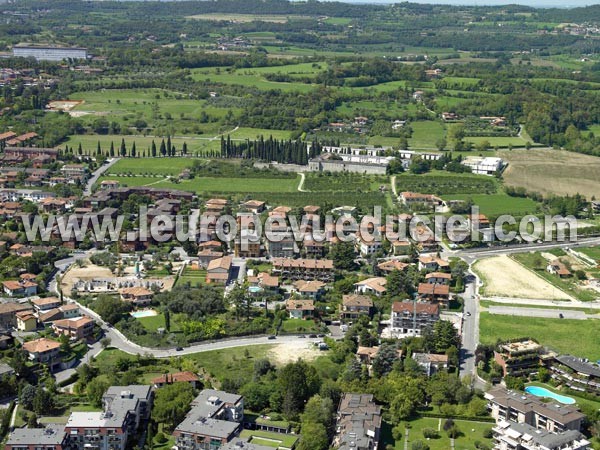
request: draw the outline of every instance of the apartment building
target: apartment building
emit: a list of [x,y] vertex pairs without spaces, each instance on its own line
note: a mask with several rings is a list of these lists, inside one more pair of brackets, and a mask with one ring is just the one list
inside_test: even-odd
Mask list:
[[539,430],[528,424],[524,423],[513,423],[505,421],[500,421],[493,429],[494,441],[495,449],[500,450],[586,450],[590,448],[590,444],[580,432],[575,430],[570,430],[560,433],[552,433],[545,430]]
[[44,428],[15,428],[9,436],[5,444],[4,450],[66,450],[68,447],[68,437],[65,431],[64,425],[53,424],[49,424]]
[[378,448],[379,444],[381,424],[382,420],[381,415],[381,407],[375,404],[373,400],[373,396],[369,394],[361,394],[347,393],[343,397],[340,403],[337,414],[335,436],[333,442],[333,446],[339,450],[374,450]]
[[524,375],[536,370],[540,364],[540,354],[542,349],[541,345],[534,341],[529,339],[524,341],[510,342],[499,344],[494,352],[494,359],[503,369],[503,375],[519,376]]
[[241,432],[243,417],[243,397],[238,395],[211,389],[205,389],[192,401],[191,408],[184,420],[176,428],[173,434],[176,440],[177,450],[216,450],[230,442]]
[[404,301],[406,302],[394,302],[392,306],[391,317],[391,334],[395,337],[420,336],[426,328],[432,328],[436,322],[440,319],[440,310],[439,305],[435,304],[416,302]]
[[333,260],[301,259],[278,258],[273,258],[273,273],[278,274],[286,278],[290,278],[296,280],[319,280],[325,282],[333,280],[334,273]]
[[485,394],[491,415],[499,424],[501,420],[528,424],[538,430],[544,430],[555,433],[560,433],[569,430],[579,431],[586,416],[575,408],[570,406],[553,403],[545,403],[537,397],[521,392],[510,391],[502,387],[496,387]]

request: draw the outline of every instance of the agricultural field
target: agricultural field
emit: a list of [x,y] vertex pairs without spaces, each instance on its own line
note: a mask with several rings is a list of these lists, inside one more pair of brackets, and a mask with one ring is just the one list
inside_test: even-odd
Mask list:
[[196,287],[204,285],[206,282],[206,270],[193,269],[189,266],[187,266],[179,277],[177,281],[177,285],[184,285],[188,284],[192,287]]
[[[499,339],[503,340],[526,337],[533,338],[543,345],[563,354],[575,354],[581,357],[588,358],[593,361],[600,359],[600,335],[598,331],[599,322],[595,319],[582,320],[556,319],[495,315],[483,311],[480,316],[480,341],[484,344],[495,344]],[[574,336],[576,336],[577,348],[572,347]]]
[[496,194],[450,195],[443,196],[443,200],[464,200],[462,201],[472,200],[475,205],[479,207],[480,213],[492,218],[505,214],[512,215],[516,217],[521,217],[527,214],[535,214],[539,208],[536,202],[528,198],[512,197],[504,193]]
[[192,166],[193,160],[186,158],[122,158],[109,169],[108,174],[113,176],[126,175],[151,175],[155,176],[174,175],[178,175],[183,170]]
[[483,286],[481,290],[482,297],[508,297],[547,300],[572,300],[571,296],[566,294],[538,275],[506,255],[502,255],[480,260],[474,265],[474,269],[481,279]]
[[409,191],[427,194],[445,195],[456,194],[483,194],[481,193],[493,194],[497,192],[498,188],[498,182],[494,178],[485,176],[480,176],[468,174],[452,174],[448,172],[431,172],[421,175],[403,174],[396,176],[396,186],[397,192]]
[[580,252],[591,258],[597,260],[595,261],[600,261],[600,247],[578,247],[575,251]]
[[323,174],[314,174],[308,173],[306,176],[303,188],[305,190],[314,192],[319,191],[336,191],[361,192],[376,191],[380,185],[385,185],[388,181],[387,177],[346,173],[334,174],[327,173]]
[[466,137],[465,141],[473,143],[476,146],[484,142],[488,142],[490,147],[493,148],[524,147],[526,146],[528,142],[531,143],[522,137],[518,136],[509,136],[505,137],[501,136],[491,136],[487,137]]
[[303,20],[314,19],[314,17],[303,15],[289,15],[267,14],[245,14],[223,13],[207,13],[205,14],[197,14],[186,17],[189,19],[215,21],[229,21],[237,23],[245,23],[257,21],[264,22],[281,23],[285,23],[291,20]]
[[537,149],[526,151],[502,151],[497,155],[509,163],[503,174],[503,177],[507,186],[524,188],[528,191],[544,194],[567,195],[581,194],[589,198],[593,196],[600,197],[600,158],[566,151]]
[[409,147],[412,149],[433,150],[437,150],[437,143],[445,137],[446,130],[444,124],[438,121],[418,121],[410,123],[413,133],[409,140]]

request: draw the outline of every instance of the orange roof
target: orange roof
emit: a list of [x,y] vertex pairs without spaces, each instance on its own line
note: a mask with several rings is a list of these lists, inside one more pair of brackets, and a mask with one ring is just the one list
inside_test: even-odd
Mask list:
[[215,259],[209,262],[207,269],[209,271],[217,269],[223,269],[229,271],[231,267],[232,263],[232,257],[230,256],[226,256],[221,258]]
[[317,292],[325,287],[326,285],[325,283],[315,280],[306,281],[300,280],[293,283],[293,284],[299,292],[308,292],[310,293]]
[[342,301],[344,306],[354,306],[371,307],[373,306],[373,302],[370,297],[364,295],[353,294],[349,295],[344,295]]
[[290,311],[294,310],[299,311],[312,311],[315,309],[313,300],[291,299],[286,300],[286,310]]
[[422,303],[418,302],[414,304],[409,301],[405,302],[394,302],[392,306],[392,311],[398,313],[402,313],[407,312],[412,314],[416,305],[416,310],[417,314],[439,315],[439,305],[430,303]]
[[450,280],[451,278],[451,274],[440,272],[433,272],[428,274],[424,277],[427,279],[434,278],[441,278]]
[[424,283],[420,283],[418,287],[418,293],[422,295],[434,295],[449,296],[449,287],[448,285]]
[[143,287],[130,287],[128,288],[124,288],[120,290],[120,294],[125,295],[134,296],[132,297],[145,296],[152,295],[153,293],[154,292]]
[[23,287],[19,281],[9,280],[10,281],[5,281],[3,282],[3,286],[7,289],[12,291],[15,290],[20,289]]
[[333,269],[333,260],[300,259],[281,258],[273,258],[273,266],[281,268],[295,268],[318,269]]
[[378,268],[383,271],[390,272],[395,270],[402,271],[408,267],[410,266],[410,264],[402,262],[403,261],[393,260],[388,260],[390,261],[385,261],[377,265]]
[[86,316],[70,319],[64,319],[53,322],[53,326],[58,328],[77,329],[81,328],[94,321],[92,319]]
[[42,306],[54,304],[56,303],[60,303],[60,300],[56,297],[49,297],[47,298],[43,298],[31,300],[32,303],[37,306]]
[[42,338],[24,343],[23,346],[24,350],[30,353],[38,353],[45,352],[51,350],[55,350],[60,348],[60,343],[56,342],[56,341],[45,338]]
[[367,286],[372,289],[378,292],[385,292],[386,290],[385,286],[387,282],[386,278],[380,277],[372,277],[374,278],[369,278],[354,284],[357,286]]

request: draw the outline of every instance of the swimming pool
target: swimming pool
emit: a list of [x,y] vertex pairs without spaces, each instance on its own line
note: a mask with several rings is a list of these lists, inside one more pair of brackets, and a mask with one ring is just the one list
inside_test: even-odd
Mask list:
[[524,389],[528,393],[538,397],[550,398],[555,400],[563,404],[571,405],[577,403],[574,399],[570,397],[561,395],[554,393],[547,389],[542,387],[534,386],[529,386]]
[[150,309],[148,310],[144,310],[132,312],[129,314],[135,318],[139,318],[152,317],[158,315],[158,312],[154,310]]
[[259,286],[249,286],[248,289],[249,293],[254,294],[256,294],[261,292],[264,290]]

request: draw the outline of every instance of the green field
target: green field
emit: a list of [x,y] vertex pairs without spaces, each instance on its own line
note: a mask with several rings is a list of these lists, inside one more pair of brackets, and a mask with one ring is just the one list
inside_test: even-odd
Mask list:
[[104,180],[114,180],[118,181],[123,185],[131,186],[150,185],[157,188],[168,188],[200,193],[205,192],[242,193],[271,192],[276,193],[281,192],[283,193],[296,191],[299,183],[299,177],[296,179],[287,179],[233,178],[198,177],[190,180],[183,180],[177,183],[170,181],[144,177],[126,177],[108,176],[101,179]]
[[504,214],[509,214],[519,216],[536,213],[538,209],[537,203],[530,199],[526,198],[511,197],[503,193],[487,195],[485,194],[461,195],[451,195],[443,196],[443,200],[461,200],[465,201],[471,199],[475,205],[479,207],[480,213],[492,218]]
[[191,167],[194,160],[190,158],[122,158],[108,170],[108,174],[118,175],[121,174],[145,174],[168,175],[178,175],[183,169]]
[[310,333],[320,331],[321,329],[314,321],[310,320],[298,319],[294,319],[288,318],[282,322],[280,331],[287,333],[303,333],[308,332]]
[[515,147],[525,147],[528,141],[524,138],[517,136],[512,137],[466,137],[464,141],[471,142],[476,146],[482,142],[487,141],[490,145],[491,148],[506,148],[510,146]]
[[297,435],[289,434],[275,433],[256,430],[243,430],[240,436],[249,440],[249,442],[260,445],[276,448],[293,448],[298,440],[299,439]]
[[193,270],[189,266],[184,269],[182,275],[178,277],[177,284],[180,285],[184,285],[188,283],[192,287],[197,287],[206,284],[206,270]]
[[596,261],[600,261],[600,247],[579,247],[575,250],[582,253],[591,258],[595,259]]
[[159,328],[165,328],[165,319],[164,314],[161,313],[155,316],[136,318],[147,330],[151,332],[155,332]]
[[444,138],[445,134],[445,127],[441,122],[435,121],[417,121],[409,123],[413,131],[412,137],[409,140],[409,145],[411,149],[418,149],[433,150],[437,149],[437,142]]
[[[421,441],[429,446],[430,450],[447,450],[451,448],[450,439],[443,429],[443,425],[446,419],[431,418],[425,417],[406,422],[405,424],[408,428],[408,439],[406,439],[406,432],[402,432],[402,440],[395,442],[395,450],[405,450],[405,441],[408,441],[409,450],[415,441]],[[455,441],[454,450],[474,450],[476,441],[491,445],[491,439],[487,439],[483,437],[483,431],[491,429],[494,424],[490,423],[459,420],[453,420],[461,434]],[[435,430],[439,430],[439,439],[431,439],[427,440],[423,435],[423,429],[430,428]]]
[[[535,339],[541,344],[561,353],[570,354],[595,360],[600,359],[600,333],[598,333],[600,322],[594,319],[582,320],[554,319],[528,317],[493,315],[482,311],[480,318],[480,341],[484,344],[494,344],[499,340],[506,340],[515,338],[528,337]],[[577,344],[574,348],[574,338]]]

